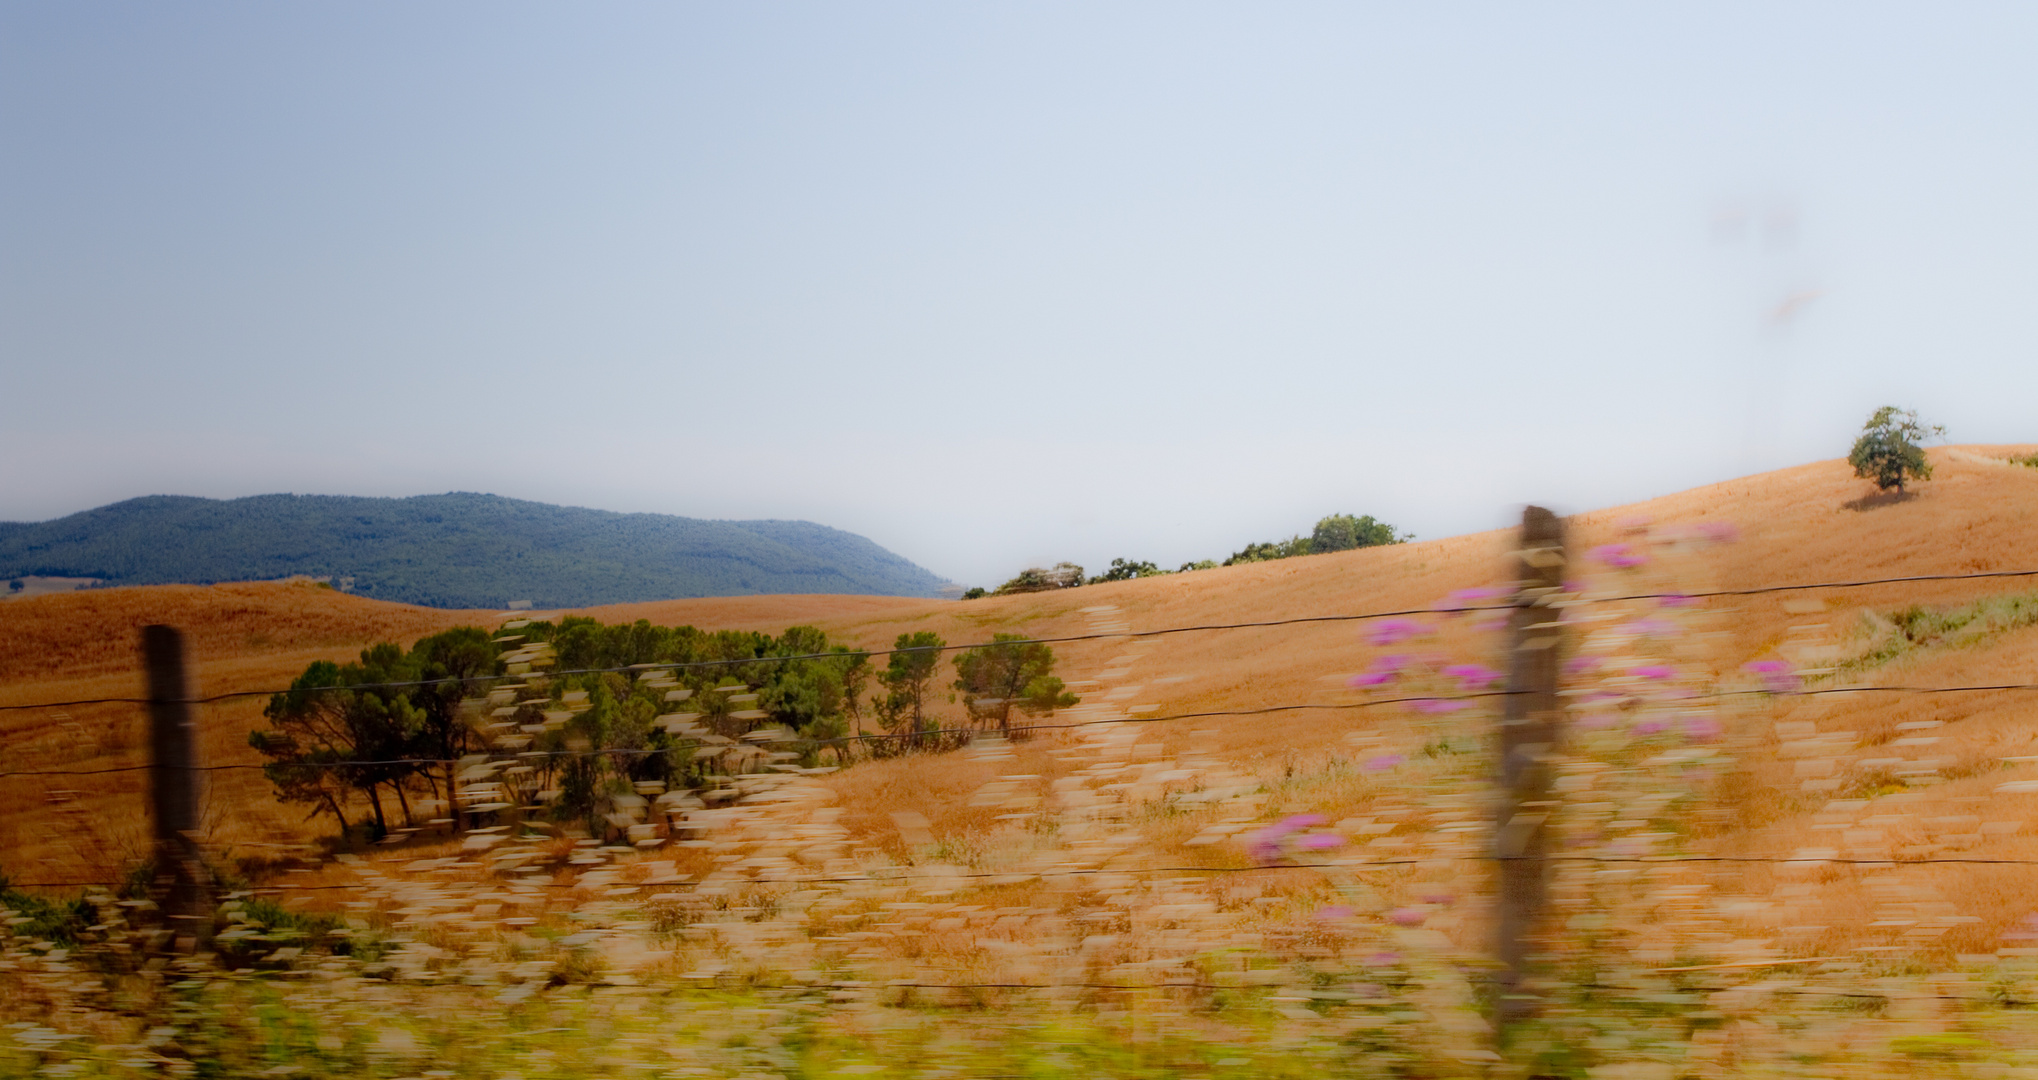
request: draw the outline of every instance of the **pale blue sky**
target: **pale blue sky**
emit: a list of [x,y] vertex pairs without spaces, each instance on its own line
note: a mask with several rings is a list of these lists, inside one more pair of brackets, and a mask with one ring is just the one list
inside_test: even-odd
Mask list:
[[1328,511],[1371,513],[1431,537],[1502,524],[1525,499],[1581,510],[1840,453],[1874,405],[1912,404],[1964,442],[2038,440],[2038,5],[890,4],[15,4],[0,7],[0,520],[40,520],[137,494],[489,492],[561,503],[700,516],[805,518],[857,531],[959,582],[993,584],[1027,563],[1131,556],[1172,564],[1299,531]]

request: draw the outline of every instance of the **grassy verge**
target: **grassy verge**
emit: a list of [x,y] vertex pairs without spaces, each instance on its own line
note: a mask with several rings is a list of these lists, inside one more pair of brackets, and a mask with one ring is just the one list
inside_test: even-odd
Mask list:
[[1837,665],[1839,672],[1857,672],[1879,667],[1928,650],[1969,647],[1982,644],[2003,633],[2038,624],[2038,592],[1986,598],[1955,607],[1937,608],[1914,605],[1884,614],[1865,615],[1861,634],[1867,639],[1856,654]]

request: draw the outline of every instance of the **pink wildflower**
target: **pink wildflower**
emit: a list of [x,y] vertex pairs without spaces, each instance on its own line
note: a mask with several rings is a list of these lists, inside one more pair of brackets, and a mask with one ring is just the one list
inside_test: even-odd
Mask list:
[[1333,849],[1342,846],[1345,842],[1345,838],[1335,833],[1321,832],[1306,835],[1298,841],[1298,845],[1301,849],[1318,851]]
[[1767,659],[1750,662],[1744,665],[1744,669],[1762,676],[1765,689],[1773,693],[1789,693],[1801,688],[1801,679],[1790,671],[1790,665],[1781,660]]
[[1502,672],[1475,664],[1457,664],[1443,667],[1443,674],[1459,679],[1463,688],[1468,692],[1481,690],[1502,678]]
[[1467,610],[1478,610],[1489,606],[1487,602],[1503,597],[1507,594],[1506,590],[1495,587],[1484,587],[1456,590],[1445,600],[1434,605],[1434,609],[1443,613],[1448,617]]
[[1639,677],[1655,680],[1670,679],[1675,673],[1674,669],[1668,665],[1658,664],[1640,665],[1633,669],[1633,674]]
[[1259,830],[1250,835],[1246,842],[1247,851],[1259,863],[1271,863],[1281,857],[1283,844],[1290,835],[1301,830],[1322,825],[1325,819],[1319,814],[1302,814],[1291,816],[1279,822]]
[[1378,756],[1368,760],[1364,767],[1369,771],[1383,771],[1394,768],[1406,760],[1402,755],[1394,754]]
[[1383,685],[1397,676],[1409,661],[1409,657],[1401,654],[1376,658],[1371,669],[1348,680],[1348,685],[1355,688]]
[[1369,637],[1370,643],[1377,646],[1392,645],[1427,632],[1427,628],[1418,622],[1406,619],[1389,619],[1376,624],[1370,630]]
[[1410,907],[1403,907],[1389,911],[1386,915],[1387,920],[1399,926],[1419,926],[1427,919],[1427,913],[1418,908]]
[[1617,543],[1599,546],[1590,552],[1591,557],[1611,567],[1618,569],[1631,569],[1639,566],[1646,562],[1646,557],[1635,551],[1630,544]]

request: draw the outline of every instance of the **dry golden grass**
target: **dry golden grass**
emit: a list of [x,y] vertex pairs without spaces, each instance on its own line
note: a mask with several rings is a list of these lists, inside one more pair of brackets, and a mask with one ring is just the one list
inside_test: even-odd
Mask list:
[[[616,606],[586,615],[771,630],[808,622],[870,648],[923,628],[964,643],[1000,630],[1102,637],[1056,648],[1084,701],[1055,720],[1102,723],[944,754],[859,762],[840,772],[746,776],[736,805],[684,814],[662,847],[612,849],[508,832],[439,837],[268,867],[262,896],[343,914],[377,946],[355,958],[277,945],[236,901],[222,911],[216,958],[184,961],[221,1031],[245,1027],[246,1003],[288,986],[292,1020],[384,1031],[365,1049],[331,1033],[256,1054],[215,1038],[208,1054],[311,1075],[363,1075],[431,1055],[447,1070],[566,1075],[505,1031],[507,1011],[619,1073],[670,1056],[688,1074],[790,1073],[789,1056],[760,1057],[781,1036],[806,1048],[809,1075],[887,1072],[1000,1073],[1087,1041],[1094,1075],[1332,1075],[1330,1064],[1419,1075],[1494,1075],[1476,992],[1490,937],[1481,714],[1362,708],[1127,724],[1132,717],[1364,700],[1345,680],[1380,654],[1356,622],[1137,636],[1164,627],[1427,607],[1456,590],[1498,583],[1510,538],[1498,533],[967,604],[850,597],[763,597]],[[1874,687],[2029,682],[2038,666],[2038,626],[2012,629],[1814,681],[1847,694],[1739,696],[1746,661],[1773,658],[1814,670],[1866,652],[1862,613],[2038,590],[2013,578],[1717,599],[1700,608],[1598,601],[1578,606],[1579,650],[1603,664],[1576,686],[1639,685],[1641,664],[1667,660],[1698,699],[1635,694],[1635,717],[1601,725],[1581,697],[1551,826],[1575,851],[1744,858],[1752,862],[1559,863],[1552,894],[1561,930],[1545,1031],[1594,1076],[1949,1075],[2038,1059],[2028,1020],[2000,999],[2031,1000],[2038,978],[2011,931],[2032,909],[2038,867],[1918,859],[2038,860],[2038,767],[2004,760],[2038,755],[2038,693],[1884,694]],[[1905,501],[1863,501],[1866,485],[1830,461],[1574,518],[1576,550],[1705,521],[1739,524],[1739,542],[1706,550],[1657,545],[1643,570],[1596,573],[1592,589],[1697,591],[1882,576],[2038,568],[2038,471],[1990,463],[2011,447],[1935,450],[1939,478]],[[307,662],[498,615],[397,608],[295,586],[87,593],[0,606],[7,702],[136,694],[135,627],[168,620],[192,632],[207,692],[279,687]],[[100,879],[141,854],[140,773],[10,779],[0,793],[0,847],[15,878]],[[14,1061],[48,1060],[40,1040],[88,1030],[105,1058],[149,1059],[147,1023],[105,1009],[51,943],[0,935],[0,998],[8,1012],[51,1024],[15,1036]],[[102,706],[2,714],[15,768],[138,762],[139,709]],[[255,771],[220,773],[213,789],[211,839],[241,856],[298,852],[314,834],[274,806]],[[1257,867],[1242,842],[1278,817],[1319,814],[1323,846],[1289,846],[1289,864]],[[204,750],[214,763],[244,762],[260,699],[208,707]],[[1472,660],[1498,644],[1464,615],[1407,649]],[[1718,738],[1644,734],[1654,716],[1721,722]],[[691,1008],[681,988],[749,996],[772,1009]],[[1660,634],[1632,630],[1638,615],[1677,626]],[[641,1015],[646,1034],[612,1037]]]
[[[596,618],[774,630],[805,622],[870,648],[904,631],[930,629],[957,643],[1005,630],[1060,637],[1119,622],[1136,630],[1319,614],[1426,608],[1456,590],[1498,582],[1510,536],[1496,531],[1392,547],[966,603],[871,597],[745,597],[623,605],[579,611]],[[1870,488],[1839,462],[1821,462],[1574,517],[1573,546],[1580,550],[1614,539],[1636,518],[1667,527],[1714,520],[1737,524],[1741,538],[1710,559],[1703,587],[1742,588],[1784,583],[2038,567],[2038,471],[1987,463],[2030,447],[1966,447],[1932,451],[1938,477],[1902,503],[1861,503]],[[281,686],[313,658],[343,659],[373,640],[409,640],[456,624],[494,621],[500,613],[438,611],[379,603],[295,584],[123,589],[44,597],[0,605],[0,703],[137,693],[133,651],[138,626],[160,620],[186,629],[208,693]],[[1336,623],[1075,642],[1058,647],[1063,672],[1092,703],[1151,706],[1158,715],[1340,700],[1342,676],[1365,665],[1360,624]],[[1060,736],[1021,744],[1012,763],[956,755],[864,763],[828,779],[852,845],[904,855],[895,812],[925,814],[932,834],[993,846],[1015,829],[969,799],[1002,774],[1037,774],[1041,792],[1068,773]],[[15,878],[102,878],[136,850],[133,830],[106,823],[139,821],[140,774],[10,780],[0,798],[0,847]],[[1388,710],[1210,718],[1138,728],[1124,750],[1129,758],[1197,759],[1250,778],[1310,773],[1349,755],[1354,733],[1403,746],[1416,730]],[[1978,767],[2029,743],[2038,695],[2008,692],[1959,696],[1805,699],[1775,719],[1862,735],[1861,759],[1900,722],[1940,720],[1934,755]],[[1760,595],[1721,603],[1718,672],[1731,674],[1744,660],[1846,636],[1856,611],[1953,602],[2018,589],[2016,580],[1891,585],[1833,593],[1825,616],[1786,611],[1796,594]],[[131,706],[0,713],[19,768],[137,763],[142,719]],[[1749,768],[1756,789],[1737,828],[1713,840],[1719,851],[1781,855],[1819,844],[1825,799],[1804,794],[1791,759],[1756,756]],[[1913,796],[1917,825],[1881,830],[1894,847],[1933,843],[1962,812],[2009,821],[2028,813],[2031,796],[1994,797],[2006,773],[1964,775]],[[1910,871],[1921,887],[2003,900],[1945,940],[1973,948],[2025,911],[2029,872],[2017,867],[1956,867]],[[298,842],[312,837],[271,801],[256,771],[218,773],[213,786],[218,838],[240,844]],[[1985,647],[1923,657],[1900,671],[1905,682],[2024,681],[2038,656],[2038,633],[2020,632]],[[259,721],[259,699],[207,707],[205,751],[213,763],[253,763],[245,733]],[[1200,824],[1186,821],[1149,828],[1143,837],[1156,859],[1186,857]],[[1276,796],[1267,808],[1354,814],[1366,807],[1328,788],[1307,797]],[[1989,831],[1988,851],[2038,858],[2038,846],[2020,832]],[[1794,925],[1854,926],[1838,913],[1793,910]],[[1741,885],[1766,888],[1768,869],[1753,868]],[[1837,948],[1845,931],[1819,931]],[[1844,888],[1819,893],[1843,905]],[[1456,644],[1480,647],[1461,629]]]

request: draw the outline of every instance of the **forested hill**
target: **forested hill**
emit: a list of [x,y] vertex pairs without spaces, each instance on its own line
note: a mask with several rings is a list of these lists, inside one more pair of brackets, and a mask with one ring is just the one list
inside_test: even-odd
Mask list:
[[931,596],[945,583],[939,577],[860,536],[804,521],[712,521],[657,514],[623,514],[467,493],[400,498],[268,494],[226,501],[180,496],[141,497],[43,523],[0,523],[0,577],[95,577],[115,585],[219,582],[272,579],[299,574],[351,580],[350,591],[371,597],[441,607],[498,607],[512,600],[529,600],[540,608],[745,594],[816,593]]

